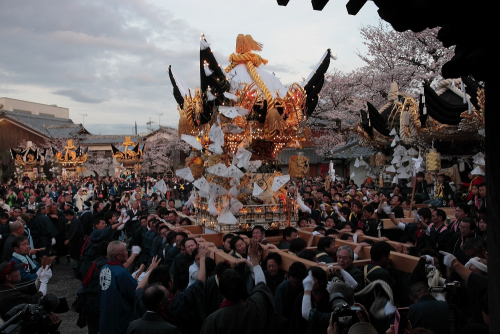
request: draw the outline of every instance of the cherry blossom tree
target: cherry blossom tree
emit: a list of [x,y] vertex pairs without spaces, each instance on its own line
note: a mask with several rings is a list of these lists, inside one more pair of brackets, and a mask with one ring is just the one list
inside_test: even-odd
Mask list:
[[318,154],[323,154],[335,147],[344,145],[352,135],[348,129],[359,120],[359,110],[365,108],[366,101],[370,101],[378,109],[388,102],[388,93],[391,83],[396,82],[400,90],[417,96],[419,87],[424,80],[431,84],[437,83],[441,78],[441,68],[454,54],[454,48],[445,48],[437,38],[438,28],[428,29],[416,34],[410,31],[401,33],[394,31],[390,25],[381,21],[377,26],[364,26],[360,28],[360,32],[367,49],[366,53],[356,53],[363,61],[365,65],[351,72],[346,73],[336,69],[327,74],[318,105],[310,120],[311,128],[322,133],[315,138]]
[[387,92],[391,83],[396,82],[401,90],[409,93],[415,92],[424,80],[432,84],[442,80],[441,69],[444,64],[451,59],[454,54],[454,48],[445,48],[437,38],[439,28],[427,29],[419,33],[408,31],[401,33],[396,31],[388,24],[380,20],[378,26],[364,26],[359,29],[363,40],[363,44],[367,46],[366,54],[360,52],[356,54],[367,64],[358,70],[363,82],[363,96],[379,107],[387,102]]
[[160,173],[169,170],[174,170],[176,161],[179,154],[182,151],[189,150],[189,145],[180,139],[177,134],[177,129],[163,128],[158,130],[146,138],[146,142],[145,151],[143,155],[142,172],[147,173],[154,173],[152,172]]
[[89,151],[87,154],[87,161],[82,165],[88,170],[94,172],[95,176],[101,175],[110,176],[110,171],[113,167],[113,158],[104,156],[96,151]]

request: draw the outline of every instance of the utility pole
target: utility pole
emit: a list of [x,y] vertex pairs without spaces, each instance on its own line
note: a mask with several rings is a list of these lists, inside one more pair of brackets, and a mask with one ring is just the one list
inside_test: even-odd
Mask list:
[[83,118],[82,124],[84,127],[84,121],[86,116],[89,116],[87,114],[83,114],[79,113],[79,116],[80,114]]
[[159,129],[161,126],[160,121],[160,117],[163,116],[163,113],[154,113],[159,116],[159,120],[158,125],[159,123]]
[[149,122],[146,123],[148,127],[148,131],[151,132],[152,132],[152,124],[155,123],[155,122],[151,120],[151,116],[149,119]]

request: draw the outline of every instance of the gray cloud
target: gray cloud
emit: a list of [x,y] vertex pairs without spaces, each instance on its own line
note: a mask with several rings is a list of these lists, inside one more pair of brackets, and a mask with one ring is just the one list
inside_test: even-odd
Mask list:
[[53,92],[53,94],[55,94],[69,97],[73,100],[78,102],[87,103],[100,103],[106,100],[105,99],[95,98],[86,95],[86,94],[79,90],[70,89],[68,90],[58,90]]
[[[198,60],[198,44],[199,30],[193,28],[184,20],[175,19],[171,12],[141,0],[111,0],[107,1],[87,0],[66,1],[62,0],[50,0],[42,2],[3,1],[0,5],[0,45],[10,46],[2,49],[0,60],[0,82],[16,85],[22,85],[43,87],[53,94],[67,97],[76,102],[97,104],[106,101],[127,101],[127,105],[144,105],[145,100],[149,105],[147,109],[155,109],[162,105],[175,111],[174,98],[167,98],[165,93],[171,89],[168,74],[168,64],[175,64],[177,71],[192,88],[198,84],[197,66],[193,66]],[[89,117],[102,115],[109,110],[110,105],[96,107],[89,111]]]

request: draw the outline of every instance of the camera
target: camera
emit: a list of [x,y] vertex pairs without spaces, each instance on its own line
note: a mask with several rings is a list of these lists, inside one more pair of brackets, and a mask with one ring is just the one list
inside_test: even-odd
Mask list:
[[66,313],[69,309],[66,299],[64,297],[60,298],[53,294],[49,293],[41,298],[38,304],[21,304],[15,307],[5,315],[9,320],[4,323],[0,328],[0,334],[45,334],[58,333],[58,329],[61,323],[61,321],[55,324],[50,322],[48,315],[50,313]]
[[440,293],[446,293],[446,299],[449,303],[456,304],[460,304],[462,301],[460,290],[461,290],[462,286],[460,282],[450,282],[445,284],[445,286],[433,287],[429,288],[429,292]]
[[347,303],[345,299],[341,293],[335,293],[330,297],[332,298],[331,303],[333,312],[331,313],[332,317],[332,323],[338,322],[339,333],[343,334],[347,334],[351,326],[359,321],[356,311],[361,311],[361,308],[356,306],[351,306]]

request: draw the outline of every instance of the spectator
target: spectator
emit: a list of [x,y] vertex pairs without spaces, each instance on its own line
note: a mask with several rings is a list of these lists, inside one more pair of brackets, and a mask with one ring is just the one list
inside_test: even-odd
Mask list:
[[232,252],[231,251],[231,245],[230,247],[231,241],[234,236],[233,234],[228,233],[223,236],[223,244],[217,248],[222,250],[226,253]]
[[147,311],[142,318],[134,321],[130,323],[127,330],[127,334],[181,334],[181,331],[167,321],[166,316],[170,302],[169,291],[163,286],[158,284],[147,287],[144,292],[142,298],[144,306]]
[[449,311],[447,302],[437,300],[430,294],[426,283],[421,281],[411,282],[408,288],[410,298],[414,304],[410,306],[409,319],[413,328],[422,327],[431,330],[435,333],[443,333],[445,334],[450,333],[450,328],[448,322],[442,320],[448,318]]
[[133,311],[135,291],[137,287],[137,282],[123,265],[127,262],[128,256],[126,248],[124,244],[118,241],[113,241],[108,244],[107,252],[109,260],[102,268],[99,275],[100,283],[99,289],[100,311],[99,331],[102,333],[112,333],[121,334],[125,333],[130,322],[134,317]]
[[453,254],[457,259],[460,263],[464,264],[468,261],[469,257],[465,254],[461,247],[468,239],[475,239],[479,238],[474,231],[476,226],[474,220],[470,218],[463,218],[460,224],[459,232],[456,232],[450,239],[447,245],[447,252]]
[[263,245],[269,244],[265,237],[265,229],[260,225],[255,225],[252,232],[252,236],[253,240]]
[[290,247],[290,242],[298,237],[297,231],[295,228],[291,227],[286,227],[283,231],[283,240],[281,240],[277,247],[279,248],[277,249],[289,249]]
[[282,261],[282,259],[278,252],[271,252],[265,259],[266,270],[264,272],[267,284],[271,290],[274,296],[277,287],[283,282],[285,278],[285,274],[284,270],[280,268]]
[[299,294],[303,293],[302,281],[307,275],[307,269],[303,263],[299,262],[294,262],[289,268],[288,275],[288,279],[281,283],[276,289],[274,299],[274,303],[275,309],[278,314],[283,316],[287,319],[290,320],[292,310],[295,300]]
[[361,290],[364,286],[364,279],[362,271],[357,267],[353,265],[354,257],[354,253],[351,247],[346,245],[343,245],[338,248],[336,256],[338,262],[338,266],[345,271],[356,281],[357,285],[356,287],[350,286],[356,291]]
[[282,328],[276,320],[276,315],[272,301],[272,294],[269,288],[266,284],[264,274],[259,264],[259,245],[255,242],[251,240],[248,252],[254,269],[255,277],[255,287],[251,296],[245,301],[242,300],[245,294],[245,280],[239,273],[234,270],[226,270],[222,275],[219,281],[219,286],[221,293],[225,299],[221,306],[221,308],[207,317],[201,330],[201,334],[234,333],[277,333]]

